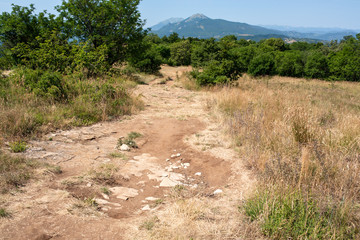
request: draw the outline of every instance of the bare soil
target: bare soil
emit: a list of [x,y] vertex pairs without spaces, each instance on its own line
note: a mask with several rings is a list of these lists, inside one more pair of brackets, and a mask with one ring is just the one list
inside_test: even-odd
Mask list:
[[[23,155],[60,166],[64,173],[57,175],[42,173],[25,187],[11,194],[0,196],[0,206],[3,206],[13,214],[11,218],[0,218],[0,239],[143,239],[147,232],[143,233],[140,224],[154,214],[166,211],[177,199],[176,190],[188,189],[188,195],[181,195],[181,198],[198,198],[220,203],[224,206],[229,203],[230,214],[237,211],[237,206],[254,182],[239,160],[237,155],[223,131],[220,120],[211,115],[210,109],[206,107],[208,93],[188,91],[182,88],[177,80],[183,77],[190,67],[180,67],[176,68],[164,66],[161,71],[163,78],[155,78],[147,85],[139,85],[135,93],[143,98],[145,109],[138,114],[120,119],[65,131],[58,131],[31,142],[31,146]],[[131,131],[143,135],[135,140],[139,147],[123,153],[117,149],[118,138],[127,136]],[[216,195],[212,194],[219,188],[224,194]]]

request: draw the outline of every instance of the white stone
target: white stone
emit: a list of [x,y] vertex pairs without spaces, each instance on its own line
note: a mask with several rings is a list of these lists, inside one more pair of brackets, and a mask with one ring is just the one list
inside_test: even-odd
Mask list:
[[142,210],[143,211],[150,211],[151,209],[149,205],[147,205],[143,207]]
[[201,172],[197,172],[196,174],[195,172],[195,176],[201,176],[203,174]]
[[102,196],[103,198],[108,200],[109,198],[110,197],[106,194],[102,194]]
[[176,158],[177,155],[176,154],[172,154],[171,157],[172,158]]
[[167,162],[171,160],[170,159],[166,159]]
[[160,199],[158,198],[152,197],[149,197],[145,198],[145,200],[150,201],[156,201]]
[[181,182],[174,180],[173,180],[169,178],[165,178],[160,184],[160,187],[174,187],[178,185],[181,185]]
[[117,187],[110,188],[110,190],[118,199],[125,200],[129,200],[127,199],[132,198],[138,195],[138,190],[132,188],[118,187]]
[[104,205],[110,203],[108,201],[101,199],[97,198],[96,197],[95,202],[101,205]]
[[88,182],[90,183],[87,183],[87,187],[92,187],[92,183]]
[[183,165],[187,167],[190,167],[190,163],[184,163]]
[[130,151],[130,147],[128,145],[124,144],[122,146],[121,144],[120,150],[123,151]]
[[182,155],[179,153],[175,155],[177,156],[175,157],[180,157]]
[[218,190],[215,190],[213,194],[216,195],[223,193],[224,192],[220,189],[216,189]]

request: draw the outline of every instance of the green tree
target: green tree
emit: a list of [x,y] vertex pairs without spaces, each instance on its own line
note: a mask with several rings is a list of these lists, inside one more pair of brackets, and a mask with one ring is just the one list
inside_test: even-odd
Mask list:
[[342,42],[340,46],[340,50],[337,51],[331,54],[329,60],[329,67],[332,78],[341,80],[354,81],[360,81],[360,34],[358,34],[356,40],[354,37],[348,38]]
[[255,57],[256,53],[256,48],[254,45],[250,45],[248,46],[235,48],[230,50],[229,52],[230,58],[231,59],[235,62],[239,72],[244,73],[248,71],[248,68],[252,59]]
[[17,55],[12,52],[13,48],[20,44],[26,44],[31,48],[35,48],[39,46],[39,42],[37,37],[42,36],[47,36],[51,35],[53,31],[59,28],[59,22],[55,19],[55,15],[47,14],[46,11],[38,14],[38,15],[34,13],[35,9],[34,5],[30,5],[29,7],[23,7],[15,5],[12,5],[12,9],[11,13],[3,12],[0,16],[0,41],[2,44],[2,48],[6,56],[10,56],[14,59],[17,64],[20,60]]
[[187,40],[186,40],[172,44],[170,49],[171,55],[170,60],[169,60],[172,65],[180,66],[181,65],[190,65],[191,63],[191,45],[189,41]]
[[202,72],[196,70],[191,73],[192,75],[196,80],[197,84],[202,85],[206,85],[223,84],[237,79],[240,75],[240,73],[238,72],[236,64],[231,60],[228,60],[224,59],[220,61],[215,60],[211,60],[204,68]]
[[327,57],[320,52],[318,51],[312,51],[307,58],[304,71],[305,72],[305,76],[311,78],[316,78],[323,79],[327,77],[328,77],[329,73],[328,62]]
[[300,77],[303,76],[304,66],[304,64],[302,60],[302,56],[300,51],[287,51],[283,52],[278,52],[275,59],[275,63],[276,71],[279,75],[284,76]]
[[64,19],[66,23],[66,28],[71,29],[73,33],[71,37],[77,38],[84,42],[90,42],[93,47],[97,48],[105,44],[108,48],[108,58],[109,64],[119,61],[124,61],[128,55],[137,50],[137,46],[142,40],[146,33],[143,29],[144,22],[140,18],[140,14],[138,10],[138,5],[141,0],[70,0],[66,1],[64,0],[61,6],[56,7],[60,13],[60,17]]
[[273,53],[262,53],[258,55],[251,60],[248,70],[248,73],[253,76],[259,76],[270,75],[274,74],[275,66]]
[[203,40],[200,42],[195,42],[192,44],[191,63],[194,67],[198,67],[206,65],[209,61],[213,60],[217,60],[219,56],[219,47],[215,39],[214,38],[210,38],[210,39]]

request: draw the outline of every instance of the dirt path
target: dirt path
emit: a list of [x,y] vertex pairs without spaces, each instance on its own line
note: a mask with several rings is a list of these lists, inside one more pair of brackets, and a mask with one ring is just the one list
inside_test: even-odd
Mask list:
[[[210,201],[209,204],[228,206],[231,214],[236,211],[236,205],[251,186],[252,181],[221,131],[221,126],[205,108],[207,94],[189,91],[174,85],[174,81],[169,81],[165,84],[157,84],[170,79],[175,80],[190,68],[181,68],[163,67],[162,72],[165,78],[156,80],[147,85],[140,85],[136,91],[144,100],[146,107],[139,114],[116,121],[100,123],[92,126],[57,132],[45,136],[43,140],[31,142],[31,148],[24,154],[29,157],[38,159],[61,166],[63,173],[59,175],[47,175],[44,180],[33,181],[20,192],[0,200],[7,203],[7,207],[14,215],[9,219],[0,219],[0,239],[141,239],[148,238],[147,230],[143,231],[141,225],[155,213],[163,216],[176,205],[178,199],[199,199],[203,202]],[[136,140],[138,147],[128,152],[123,152],[116,150],[119,138],[125,137],[132,132],[140,133],[141,137]],[[229,225],[229,218],[235,221],[236,215],[221,218],[225,225]],[[188,194],[178,194],[182,189]]]

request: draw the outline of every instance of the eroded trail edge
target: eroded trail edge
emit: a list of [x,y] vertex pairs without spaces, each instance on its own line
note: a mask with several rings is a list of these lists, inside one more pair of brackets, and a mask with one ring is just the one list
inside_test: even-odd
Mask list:
[[[238,216],[236,206],[252,186],[253,180],[240,162],[229,141],[222,131],[221,123],[205,109],[207,93],[188,91],[174,84],[174,80],[182,76],[190,68],[182,67],[163,67],[161,71],[164,77],[153,81],[148,85],[140,85],[135,93],[143,97],[146,107],[139,114],[117,121],[105,122],[86,127],[52,133],[40,140],[32,141],[31,146],[23,155],[60,166],[63,171],[60,175],[47,177],[30,183],[21,191],[0,200],[14,213],[13,218],[0,220],[1,239],[119,239],[174,238],[186,236],[186,231],[194,231],[193,236],[206,236],[220,239],[224,236],[237,236]],[[128,152],[118,150],[118,141],[132,133],[139,133],[136,141],[137,147]],[[193,206],[200,209],[194,211],[204,213],[198,221],[203,224],[208,223],[206,232],[199,224],[200,234],[195,226],[190,226],[177,234],[177,227],[191,225]],[[149,234],[150,229],[146,225],[150,218],[159,228],[159,235]],[[206,210],[204,204],[215,210],[216,214]],[[191,211],[186,216],[181,211]],[[183,201],[179,206],[179,199]]]

